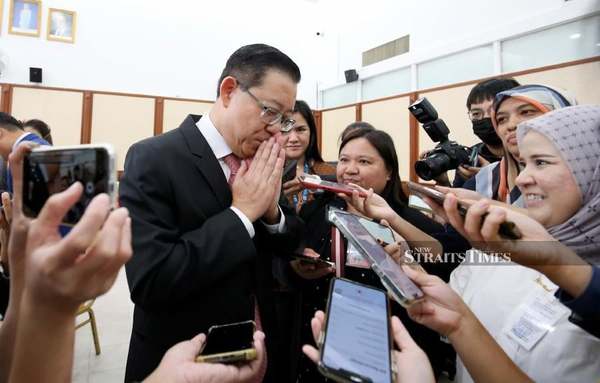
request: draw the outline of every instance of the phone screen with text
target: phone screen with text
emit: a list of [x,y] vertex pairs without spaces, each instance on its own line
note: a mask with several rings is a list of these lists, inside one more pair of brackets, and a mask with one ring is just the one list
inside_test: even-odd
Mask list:
[[369,379],[375,383],[391,383],[390,350],[387,297],[384,291],[372,288],[340,279],[336,279],[333,284],[330,299],[325,341],[323,346],[322,361],[326,368],[333,371],[339,371],[341,375],[351,374]]

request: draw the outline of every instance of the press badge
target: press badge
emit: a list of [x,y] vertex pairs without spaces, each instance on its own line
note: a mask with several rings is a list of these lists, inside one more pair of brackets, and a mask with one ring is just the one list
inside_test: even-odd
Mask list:
[[370,269],[369,263],[367,262],[356,248],[349,242],[346,254],[346,266],[361,268]]
[[528,351],[529,351],[544,337],[547,332],[554,330],[554,326],[563,316],[568,315],[570,311],[555,298],[552,292],[547,291],[541,286],[535,285],[535,291],[527,297],[524,303],[520,304],[509,320],[503,331],[506,335]]

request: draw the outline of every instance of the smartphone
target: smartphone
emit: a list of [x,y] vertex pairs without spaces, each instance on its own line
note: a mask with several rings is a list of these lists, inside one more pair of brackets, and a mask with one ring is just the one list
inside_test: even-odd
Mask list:
[[362,225],[375,239],[380,241],[386,244],[390,244],[396,241],[394,237],[393,231],[387,226],[382,225],[379,223],[369,219],[362,217],[358,218],[358,220]]
[[387,295],[385,291],[344,279],[334,278],[331,284],[328,301],[325,327],[318,368],[323,375],[338,382],[367,383],[391,383],[394,378],[392,370],[390,316]]
[[209,328],[206,340],[206,345],[202,353],[196,357],[196,362],[211,363],[223,363],[227,364],[250,361],[256,359],[257,355],[253,343],[253,338],[256,326],[254,321],[247,321],[215,326]]
[[95,196],[101,193],[108,193],[113,207],[115,202],[115,190],[116,177],[114,148],[109,144],[94,144],[89,145],[66,146],[60,147],[41,146],[35,148],[25,156],[23,164],[23,184],[22,197],[24,214],[29,217],[37,217],[49,197],[53,194],[64,191],[75,182],[81,182],[84,190],[79,201],[69,210],[63,219],[63,224],[72,226],[76,224],[82,217],[87,206]]
[[330,261],[325,260],[321,258],[319,258],[307,256],[301,253],[296,253],[292,256],[296,259],[301,261],[302,262],[312,264],[323,267],[335,267],[335,263]]
[[[445,194],[434,189],[426,187],[414,182],[408,181],[407,186],[410,191],[422,197],[429,197],[442,207],[445,199]],[[502,237],[515,240],[522,238],[522,234],[518,228],[513,222],[505,221],[499,226],[499,233]],[[466,214],[468,209],[471,205],[470,203],[463,201],[458,201],[457,207],[460,215],[464,217]],[[483,218],[487,215],[486,213]]]
[[[319,176],[315,175],[303,175],[299,177],[300,181],[306,188],[311,189],[318,189],[330,191],[337,193],[341,193],[346,194],[351,196],[355,189],[347,185],[339,183],[322,180]],[[360,197],[367,197],[367,194],[363,192],[359,192]]]
[[382,283],[398,303],[406,307],[424,298],[423,292],[404,272],[401,267],[391,256],[387,254],[383,248],[362,224],[359,220],[361,217],[342,210],[330,207],[328,211],[328,220],[336,226],[344,236],[360,253],[379,277]]
[[433,211],[429,205],[420,197],[415,194],[410,194],[409,197],[408,206],[415,209],[419,210],[428,214],[431,214]]
[[292,180],[296,177],[296,172],[297,162],[296,160],[292,160],[287,164],[283,171],[282,179],[282,183],[285,183]]

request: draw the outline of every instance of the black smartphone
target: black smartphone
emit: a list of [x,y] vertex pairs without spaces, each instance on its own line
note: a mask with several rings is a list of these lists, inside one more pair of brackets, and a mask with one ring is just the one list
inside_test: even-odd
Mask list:
[[299,260],[304,263],[311,264],[322,267],[335,267],[335,263],[321,258],[311,257],[306,255],[302,253],[294,253],[293,256],[295,259]]
[[63,224],[74,225],[80,220],[87,206],[95,196],[101,193],[107,193],[111,199],[111,205],[114,205],[115,198],[114,191],[116,180],[116,174],[114,165],[115,159],[113,146],[101,144],[103,145],[85,145],[62,147],[55,147],[43,146],[35,148],[25,156],[23,164],[23,188],[22,193],[24,214],[29,217],[37,217],[48,198],[53,194],[64,191],[75,182],[81,182],[84,188],[81,198],[69,211],[63,219]]
[[389,309],[387,295],[385,291],[344,279],[334,278],[331,284],[327,309],[326,321],[319,365],[320,372],[327,377],[339,382],[371,383],[389,383],[393,381],[391,353],[391,337]]
[[[428,197],[435,201],[438,205],[443,206],[446,195],[439,191],[419,184],[414,182],[408,181],[407,186],[410,191],[418,196],[423,197],[423,196]],[[516,225],[516,224],[510,221],[501,222],[499,229],[499,233],[502,237],[515,240],[522,238],[522,234]],[[467,211],[471,204],[465,201],[459,201],[457,205],[458,211],[461,216],[466,217]],[[488,214],[486,213],[483,217],[484,217]]]
[[296,177],[296,170],[297,162],[296,160],[292,160],[287,163],[286,166],[283,171],[282,179],[282,183],[285,183],[292,180]]
[[253,343],[253,338],[256,326],[252,320],[210,327],[206,339],[206,345],[201,354],[196,357],[196,362],[213,363],[234,363],[248,361],[255,359],[257,355]]

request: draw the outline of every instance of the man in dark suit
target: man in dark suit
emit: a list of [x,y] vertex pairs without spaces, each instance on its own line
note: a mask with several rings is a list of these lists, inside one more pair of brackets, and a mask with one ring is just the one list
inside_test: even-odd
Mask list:
[[[157,366],[166,350],[176,343],[190,338],[212,326],[253,319],[267,334],[267,349],[274,356],[275,350],[269,348],[269,329],[272,325],[271,276],[271,255],[292,250],[299,241],[301,225],[291,209],[281,209],[279,203],[282,170],[285,156],[279,132],[293,127],[292,114],[300,72],[295,63],[279,50],[266,45],[255,44],[240,48],[229,58],[219,81],[216,101],[209,113],[203,116],[188,116],[180,127],[165,134],[138,142],[128,152],[120,188],[120,203],[129,209],[132,220],[134,254],[126,269],[132,300],[136,304],[125,381],[142,380]],[[257,373],[257,381],[264,372]]]

